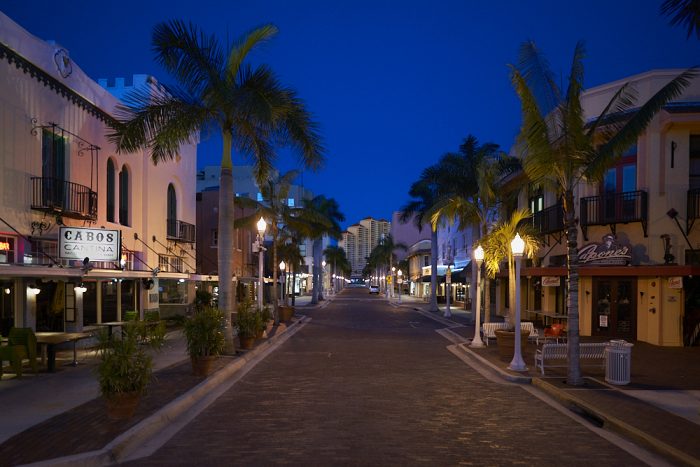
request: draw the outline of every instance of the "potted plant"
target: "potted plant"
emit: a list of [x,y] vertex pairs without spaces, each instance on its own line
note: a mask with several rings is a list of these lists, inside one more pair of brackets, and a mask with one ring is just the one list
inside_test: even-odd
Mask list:
[[240,304],[238,310],[236,318],[236,325],[240,342],[241,348],[246,349],[250,349],[253,347],[254,341],[262,320],[262,315],[252,309],[250,301],[246,300]]
[[187,343],[187,350],[192,362],[193,374],[197,376],[205,376],[209,373],[211,365],[215,358],[223,352],[225,347],[225,340],[223,330],[223,314],[219,309],[208,306],[202,306],[195,310],[192,316],[185,320],[183,328]]
[[260,314],[260,316],[256,338],[259,339],[263,338],[265,332],[272,317],[270,312],[269,307],[265,306]]
[[[508,359],[513,357],[515,345],[515,328],[512,327],[508,329],[497,329],[495,332],[499,354],[500,357]],[[526,349],[526,344],[527,344],[530,331],[521,328],[521,352],[524,353]]]
[[96,369],[101,394],[106,401],[108,416],[112,419],[127,419],[133,416],[141,397],[145,393],[152,376],[152,357],[146,353],[146,348],[159,348],[164,342],[160,339],[149,339],[147,345],[140,344],[140,339],[148,330],[143,324],[137,321],[125,323],[121,337],[109,336],[106,331],[99,335],[98,353],[100,357],[100,361]]
[[280,306],[278,307],[279,311],[279,320],[282,322],[286,322],[290,321],[295,312],[295,308],[291,306]]

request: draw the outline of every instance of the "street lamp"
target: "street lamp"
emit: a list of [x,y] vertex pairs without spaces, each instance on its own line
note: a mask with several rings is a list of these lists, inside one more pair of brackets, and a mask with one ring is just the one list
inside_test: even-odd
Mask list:
[[266,224],[265,220],[261,217],[257,223],[258,237],[257,239],[258,245],[257,244],[259,255],[259,273],[258,296],[258,302],[259,310],[262,311],[263,307],[263,259],[264,261],[263,253],[265,249],[263,245],[264,240],[264,236],[266,228]]
[[283,284],[282,293],[282,302],[286,307],[285,294],[285,290],[287,285],[286,282],[286,277],[285,273],[286,265],[284,261],[282,260],[279,264],[279,268],[282,273]]
[[524,251],[525,243],[517,232],[515,237],[511,243],[511,250],[515,260],[515,340],[514,344],[515,348],[513,358],[508,368],[515,371],[526,371],[527,369],[522,357],[521,346],[520,304],[520,275],[521,261]]
[[398,302],[401,303],[401,294],[402,276],[402,272],[400,269],[397,271],[398,281],[397,279],[398,287]]
[[396,274],[396,268],[392,266],[391,271],[392,271],[391,276],[391,283],[390,297],[393,298],[394,296],[394,285],[396,281],[396,277],[395,272]]
[[481,323],[480,321],[481,315],[481,290],[480,286],[481,282],[481,268],[484,257],[484,250],[479,244],[473,253],[477,268],[476,297],[476,311],[475,334],[470,346],[473,347],[482,347],[485,345],[481,339],[480,332]]
[[325,260],[322,260],[322,267],[321,274],[319,279],[321,284],[321,289],[322,295],[325,295],[325,270],[326,264],[327,264]]

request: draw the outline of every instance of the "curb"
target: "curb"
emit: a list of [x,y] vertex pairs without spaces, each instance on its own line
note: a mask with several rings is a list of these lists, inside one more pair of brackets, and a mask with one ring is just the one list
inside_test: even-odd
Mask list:
[[[302,316],[279,336],[275,337],[238,358],[191,389],[116,438],[101,449],[38,462],[26,465],[37,466],[73,466],[79,464],[85,466],[97,466],[110,465],[138,458],[128,458],[142,446],[152,440],[168,426],[174,424],[191,409],[198,409],[189,415],[193,418],[220,395],[218,394],[229,388],[223,387],[224,383],[243,370],[244,374],[292,336],[312,319]],[[230,386],[237,380],[232,380]]]
[[604,427],[610,429],[619,433],[638,444],[645,446],[659,453],[676,462],[693,466],[700,466],[700,460],[687,454],[647,433],[642,431],[615,417],[606,413],[570,394],[563,391],[542,379],[538,378],[532,378],[532,385],[544,391],[566,405],[595,418],[602,421]]
[[493,372],[500,376],[503,379],[510,382],[521,384],[532,384],[534,378],[527,376],[521,376],[512,374],[497,366],[492,363],[472,350],[465,344],[460,344],[459,346],[464,352],[469,354],[469,356],[473,358]]

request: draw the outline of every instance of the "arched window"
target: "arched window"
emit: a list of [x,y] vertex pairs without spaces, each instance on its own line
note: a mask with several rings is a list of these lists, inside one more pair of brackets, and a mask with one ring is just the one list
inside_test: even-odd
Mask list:
[[115,174],[116,170],[112,159],[108,159],[107,166],[107,178],[106,215],[108,222],[115,222],[115,187],[116,189],[115,180]]
[[177,238],[177,204],[176,193],[173,185],[169,183],[167,193],[167,236],[173,238]]
[[124,165],[119,175],[119,223],[123,225],[129,225],[129,177],[128,168]]

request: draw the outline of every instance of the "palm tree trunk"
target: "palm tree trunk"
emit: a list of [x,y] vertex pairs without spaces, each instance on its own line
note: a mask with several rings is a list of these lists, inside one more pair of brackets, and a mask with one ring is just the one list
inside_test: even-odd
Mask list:
[[485,273],[483,275],[483,286],[482,290],[484,295],[482,302],[484,306],[484,315],[483,322],[490,322],[490,312],[491,308],[490,299],[490,280]]
[[232,135],[224,130],[223,135],[223,150],[221,166],[219,197],[218,230],[219,240],[219,247],[217,252],[218,260],[219,292],[219,307],[223,312],[225,320],[225,327],[224,332],[226,353],[231,354],[235,352],[231,319],[233,296],[232,298],[233,256],[233,246],[234,202],[234,193],[231,158],[232,144]]
[[437,302],[437,270],[438,248],[437,244],[438,240],[437,229],[431,227],[431,287],[429,311],[432,312],[438,312],[439,310]]
[[312,268],[313,282],[312,298],[311,303],[313,304],[317,304],[319,300],[319,296],[320,292],[319,288],[320,272],[320,252],[319,239],[314,239],[313,244],[313,264]]
[[567,234],[567,250],[568,294],[567,298],[568,320],[567,328],[568,330],[568,346],[567,353],[568,361],[567,384],[578,386],[583,384],[579,359],[580,353],[579,344],[580,340],[579,335],[579,321],[578,298],[579,285],[577,238],[577,227],[575,217],[573,190],[567,190],[565,194],[564,212]]

